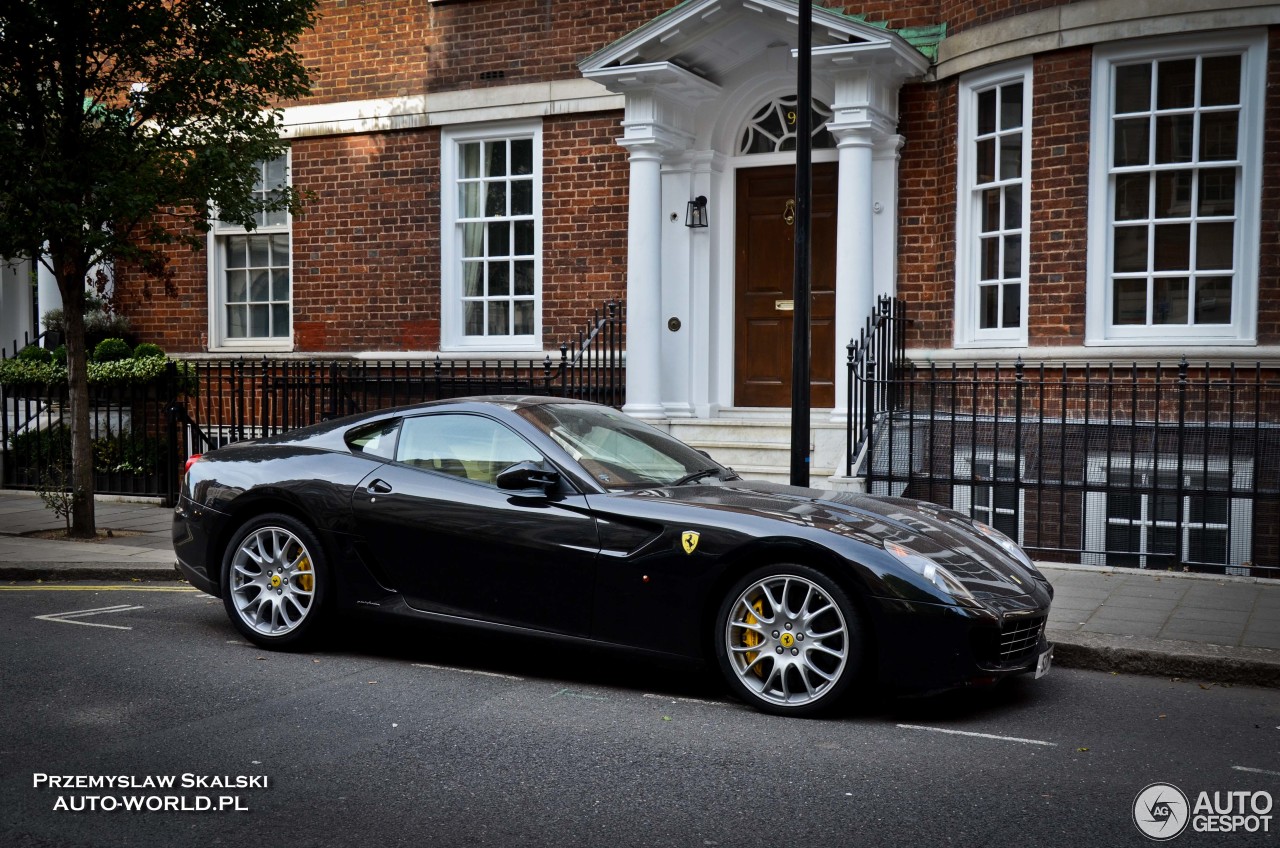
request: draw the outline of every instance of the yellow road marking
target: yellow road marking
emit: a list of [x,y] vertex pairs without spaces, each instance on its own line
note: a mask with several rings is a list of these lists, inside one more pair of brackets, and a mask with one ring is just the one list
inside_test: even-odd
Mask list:
[[137,585],[81,586],[73,585],[41,585],[11,586],[0,586],[0,591],[19,592],[44,591],[73,591],[86,592],[109,591],[171,592],[200,592],[194,587],[152,587]]

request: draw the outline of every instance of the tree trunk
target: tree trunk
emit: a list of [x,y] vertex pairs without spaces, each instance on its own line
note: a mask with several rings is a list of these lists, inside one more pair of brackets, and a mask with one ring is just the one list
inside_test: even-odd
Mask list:
[[71,486],[73,497],[71,536],[77,538],[96,538],[93,467],[85,328],[85,279],[88,264],[71,260],[60,261],[55,255],[53,262],[62,299],[66,331],[69,412],[71,420]]

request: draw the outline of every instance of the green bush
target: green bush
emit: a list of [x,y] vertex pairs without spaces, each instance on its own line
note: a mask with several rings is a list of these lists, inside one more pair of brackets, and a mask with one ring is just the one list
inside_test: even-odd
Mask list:
[[54,362],[64,368],[66,367],[68,356],[67,349],[65,344],[61,344],[52,351]]
[[24,362],[41,363],[48,363],[53,361],[53,353],[45,348],[38,345],[33,344],[25,347],[18,352],[16,358]]
[[129,359],[133,351],[127,342],[120,338],[108,338],[99,342],[93,349],[91,361],[97,363],[109,363]]
[[[164,439],[146,438],[144,432],[130,431],[119,434],[108,434],[93,440],[94,470],[99,473],[151,473],[160,466],[166,447]],[[26,431],[10,436],[10,445],[20,465],[50,468],[69,467],[71,452],[70,428],[60,424],[43,430]]]
[[[88,383],[92,386],[112,386],[147,385],[164,378],[170,360],[163,355],[151,355],[104,362],[90,361],[87,366]],[[0,361],[0,384],[10,389],[29,390],[60,387],[67,383],[64,349],[59,360],[59,351],[54,352],[55,362],[29,362],[16,357]],[[195,371],[193,364],[176,360],[177,391],[190,393],[196,390]]]
[[132,352],[132,358],[137,359],[142,359],[152,357],[161,357],[165,356],[164,350],[157,345],[149,342],[144,342],[137,345]]

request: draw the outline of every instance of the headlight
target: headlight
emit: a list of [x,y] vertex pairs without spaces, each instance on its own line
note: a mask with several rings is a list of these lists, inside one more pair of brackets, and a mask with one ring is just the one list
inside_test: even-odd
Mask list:
[[896,542],[886,541],[883,547],[902,563],[945,593],[958,598],[972,598],[970,591],[948,570],[922,554]]
[[1034,575],[1040,576],[1038,571],[1026,553],[1020,546],[1004,533],[991,526],[981,522],[973,521],[973,527],[988,539],[993,542],[1012,557],[1020,564]]

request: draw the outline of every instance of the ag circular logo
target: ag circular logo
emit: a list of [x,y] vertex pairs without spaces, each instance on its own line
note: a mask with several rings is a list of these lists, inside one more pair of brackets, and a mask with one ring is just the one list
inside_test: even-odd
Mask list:
[[1153,783],[1144,788],[1134,800],[1132,815],[1134,823],[1144,836],[1156,841],[1167,841],[1179,836],[1187,826],[1191,814],[1186,795],[1174,785],[1165,783]]

